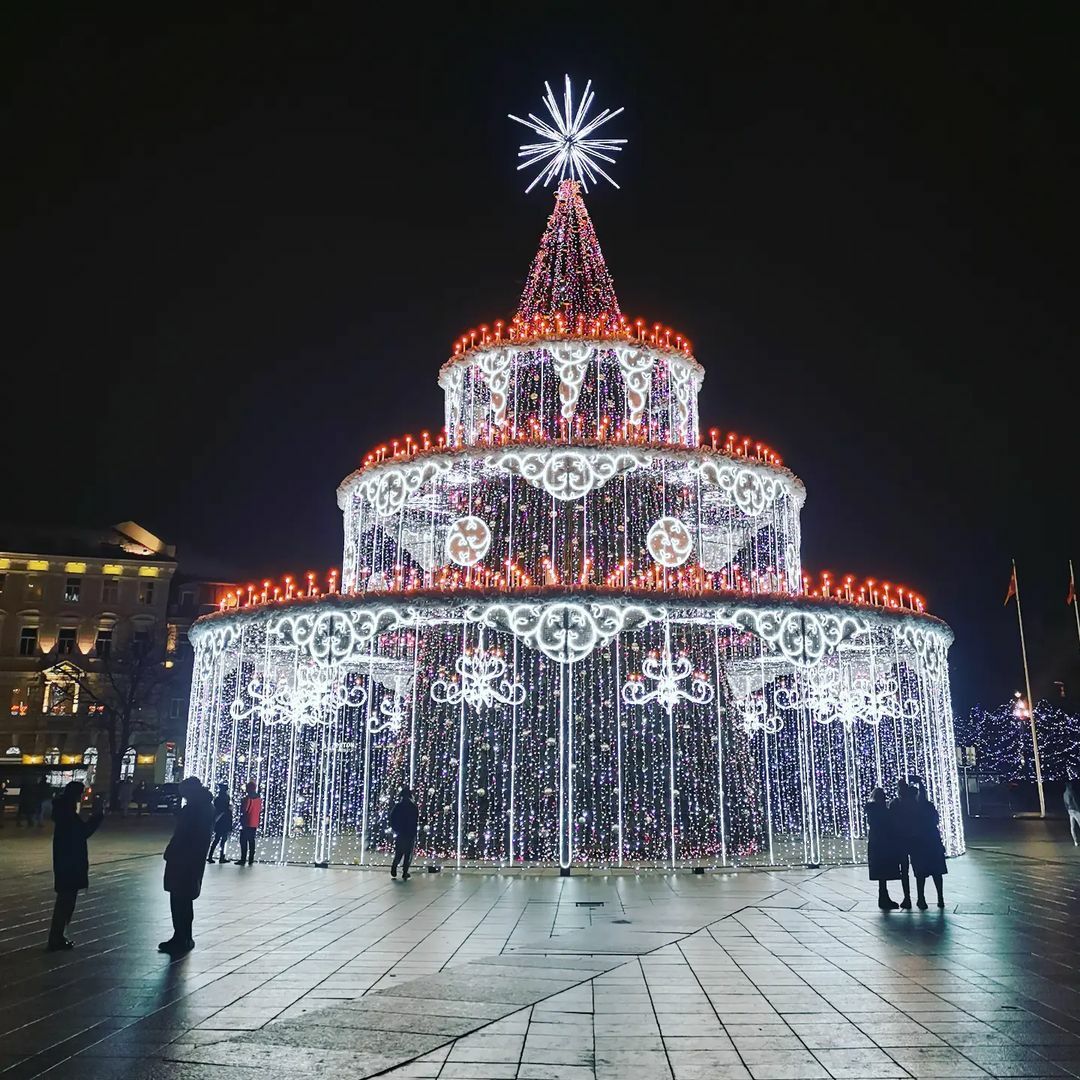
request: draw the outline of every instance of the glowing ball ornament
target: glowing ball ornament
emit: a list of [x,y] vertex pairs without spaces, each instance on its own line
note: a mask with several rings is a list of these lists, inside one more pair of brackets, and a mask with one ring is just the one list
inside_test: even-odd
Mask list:
[[665,567],[677,567],[688,561],[693,549],[693,538],[687,526],[678,518],[666,516],[657,520],[646,535],[646,542],[649,553],[658,564]]
[[470,567],[481,561],[490,549],[491,543],[491,532],[486,522],[481,518],[472,515],[458,518],[451,526],[448,532],[445,547],[447,557],[456,564],[463,567]]

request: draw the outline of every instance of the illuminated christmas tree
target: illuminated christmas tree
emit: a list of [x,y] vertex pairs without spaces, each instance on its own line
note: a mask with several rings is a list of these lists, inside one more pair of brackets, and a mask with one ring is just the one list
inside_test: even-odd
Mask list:
[[567,327],[590,327],[598,319],[605,327],[618,326],[620,311],[613,283],[582,196],[580,182],[567,179],[559,184],[555,208],[550,218],[531,268],[517,314],[517,321],[529,323],[538,318],[561,319]]
[[[208,783],[257,781],[267,801],[261,855],[280,860],[379,862],[389,847],[387,812],[402,783],[418,794],[421,856],[462,864],[721,865],[857,861],[864,856],[863,803],[874,789],[915,771],[927,779],[950,853],[963,850],[947,661],[951,632],[905,587],[847,576],[803,576],[800,522],[804,486],[766,445],[746,437],[699,430],[698,395],[705,374],[685,337],[656,323],[623,315],[582,196],[623,143],[595,133],[619,111],[591,115],[591,90],[575,105],[568,80],[561,104],[548,89],[545,118],[523,121],[541,140],[522,147],[523,166],[539,168],[534,184],[555,185],[555,201],[516,316],[462,334],[438,375],[446,399],[443,435],[407,436],[373,451],[336,492],[345,523],[341,587],[253,586],[191,629],[196,655],[186,766]],[[754,374],[727,372],[728,391],[755,392]]]
[[[973,746],[976,753],[976,771],[980,780],[989,783],[1006,783],[1014,781],[1035,782],[1034,753],[1029,717],[1023,702],[1013,699],[991,711],[976,705],[965,718],[958,719],[955,728],[959,747]],[[1035,710],[1036,731],[1039,743],[1041,769],[1044,781],[1062,781],[1071,775],[1080,776],[1080,719],[1053,702],[1039,700]]]

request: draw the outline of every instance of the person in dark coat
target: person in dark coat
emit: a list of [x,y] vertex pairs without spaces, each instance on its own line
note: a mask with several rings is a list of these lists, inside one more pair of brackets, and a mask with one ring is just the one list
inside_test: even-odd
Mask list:
[[214,809],[215,815],[213,836],[207,858],[207,863],[214,863],[214,847],[220,844],[220,864],[226,863],[226,846],[233,827],[231,804],[227,783],[219,783],[217,794],[214,799]]
[[918,828],[918,809],[915,790],[904,780],[899,780],[897,786],[897,797],[889,804],[889,814],[894,838],[900,863],[901,881],[904,898],[900,905],[901,909],[908,910],[912,909],[909,874],[910,858],[915,845]]
[[876,787],[871,794],[871,800],[865,807],[868,829],[867,853],[869,879],[878,882],[878,906],[883,910],[896,910],[900,905],[889,897],[887,882],[894,880],[902,880],[903,874],[900,855],[893,829],[893,822],[886,801],[885,791]]
[[39,804],[39,798],[38,781],[32,781],[28,778],[21,782],[17,806],[16,825],[20,826],[24,820],[28,827],[32,825],[37,815]]
[[937,894],[937,906],[944,909],[943,888],[943,876],[948,873],[944,848],[939,829],[939,815],[933,803],[928,799],[924,785],[919,777],[909,777],[909,781],[914,786],[916,811],[914,839],[911,854],[912,869],[915,876],[917,895],[916,904],[920,910],[926,910],[928,906],[925,897],[925,882],[928,877],[933,879]]
[[400,792],[398,803],[394,807],[390,816],[390,824],[395,836],[395,849],[391,869],[391,876],[396,879],[398,864],[402,864],[402,880],[408,880],[410,876],[409,871],[418,828],[418,809],[407,786],[403,786]]
[[54,823],[53,846],[53,864],[56,898],[47,947],[51,950],[72,949],[75,943],[66,937],[66,930],[75,909],[78,892],[88,888],[88,857],[87,840],[101,824],[103,813],[99,810],[86,822],[78,815],[85,786],[81,782],[73,781],[67,784],[59,796],[53,801],[52,818]]
[[170,895],[170,905],[174,931],[172,938],[159,944],[158,950],[177,956],[194,949],[192,934],[193,918],[193,901],[199,897],[214,824],[214,807],[210,792],[195,777],[187,777],[179,784],[179,791],[185,802],[178,816],[174,833],[164,853],[165,863],[164,888]]
[[44,823],[46,810],[51,808],[53,796],[52,790],[44,775],[38,784],[36,792],[35,821],[38,827],[42,827]]

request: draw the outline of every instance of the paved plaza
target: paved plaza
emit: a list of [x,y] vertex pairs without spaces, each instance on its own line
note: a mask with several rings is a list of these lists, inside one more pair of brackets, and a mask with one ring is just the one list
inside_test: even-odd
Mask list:
[[44,943],[52,900],[48,834],[5,828],[0,837],[0,1071],[6,1078],[77,1077],[81,1080],[267,1080],[272,1077],[591,1078],[754,1078],[1031,1077],[1080,1076],[1077,855],[1060,823],[1025,822],[975,835],[970,854],[950,862],[945,911],[880,913],[864,868],[704,874],[650,872],[576,876],[417,872],[407,884],[369,869],[209,866],[203,896],[196,904],[196,951],[175,963],[154,948],[170,931],[160,855],[169,821],[109,821],[91,841],[91,890],[82,896],[70,931],[79,948],[69,953],[46,953]]

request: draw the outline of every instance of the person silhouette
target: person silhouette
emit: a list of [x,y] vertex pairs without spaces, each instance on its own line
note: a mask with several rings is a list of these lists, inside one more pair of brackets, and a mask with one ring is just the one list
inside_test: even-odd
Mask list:
[[240,858],[235,861],[237,865],[253,866],[257,831],[261,823],[263,797],[259,796],[257,783],[253,780],[246,785],[246,791],[241,801],[240,812]]
[[66,937],[66,930],[75,909],[78,892],[88,888],[88,859],[87,840],[96,830],[104,818],[103,812],[99,809],[85,822],[78,814],[85,786],[80,781],[71,781],[53,801],[52,818],[54,823],[53,846],[54,885],[56,897],[48,941],[48,950],[72,949],[75,943]]
[[901,861],[891,815],[887,806],[885,792],[879,786],[871,792],[871,800],[864,806],[868,825],[867,854],[869,879],[878,882],[878,906],[883,910],[896,910],[900,905],[889,896],[887,883],[892,880],[901,880],[903,876]]
[[215,813],[214,832],[207,858],[208,863],[213,864],[215,846],[220,844],[220,864],[226,863],[226,846],[233,827],[231,803],[227,783],[222,782],[218,784],[217,794],[214,799],[214,809]]
[[179,783],[179,791],[185,802],[178,816],[174,833],[164,853],[165,864],[164,888],[170,895],[170,907],[174,931],[172,938],[158,944],[158,950],[176,957],[195,948],[192,936],[193,916],[193,901],[199,897],[214,823],[214,808],[210,792],[195,777],[187,777]]
[[900,909],[911,910],[912,906],[910,889],[909,870],[911,855],[915,845],[918,828],[918,809],[914,790],[904,779],[897,782],[897,797],[889,805],[889,814],[899,861],[900,877],[903,893],[903,900],[900,904]]
[[390,823],[395,835],[395,849],[391,869],[391,877],[396,878],[398,864],[402,864],[402,880],[408,880],[410,876],[409,871],[417,833],[418,821],[418,808],[412,800],[411,791],[408,786],[403,786],[400,791],[399,800],[391,812]]
[[1078,831],[1080,831],[1080,793],[1076,779],[1070,775],[1065,786],[1063,799],[1069,819],[1071,836],[1075,847],[1080,845],[1080,840],[1078,840]]
[[927,796],[924,782],[918,776],[911,776],[908,781],[915,793],[915,804],[916,808],[914,838],[911,854],[912,869],[916,879],[917,905],[921,911],[928,907],[925,897],[925,883],[928,876],[933,879],[937,895],[937,906],[944,909],[943,888],[943,876],[948,873],[944,848],[939,829],[939,813]]

